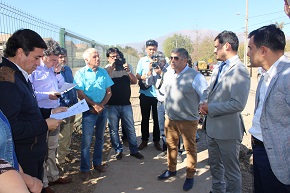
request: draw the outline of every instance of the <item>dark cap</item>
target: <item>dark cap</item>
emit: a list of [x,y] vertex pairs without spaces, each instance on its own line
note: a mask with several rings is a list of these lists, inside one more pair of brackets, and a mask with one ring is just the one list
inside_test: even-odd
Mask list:
[[154,40],[150,39],[151,40],[146,41],[146,47],[150,46],[154,46],[158,47],[158,42]]

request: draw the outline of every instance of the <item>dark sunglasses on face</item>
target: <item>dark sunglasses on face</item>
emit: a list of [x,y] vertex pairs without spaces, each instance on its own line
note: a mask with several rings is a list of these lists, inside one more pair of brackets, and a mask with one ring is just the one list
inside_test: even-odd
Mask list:
[[175,56],[174,57],[170,57],[170,61],[171,60],[175,59],[173,60],[177,61],[179,60],[179,57]]

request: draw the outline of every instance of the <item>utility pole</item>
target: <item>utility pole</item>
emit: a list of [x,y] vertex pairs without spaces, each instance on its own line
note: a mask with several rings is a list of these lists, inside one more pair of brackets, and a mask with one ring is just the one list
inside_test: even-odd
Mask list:
[[245,20],[245,29],[244,33],[245,37],[244,46],[244,62],[245,66],[249,66],[247,64],[247,55],[248,39],[248,0],[246,0],[246,5]]

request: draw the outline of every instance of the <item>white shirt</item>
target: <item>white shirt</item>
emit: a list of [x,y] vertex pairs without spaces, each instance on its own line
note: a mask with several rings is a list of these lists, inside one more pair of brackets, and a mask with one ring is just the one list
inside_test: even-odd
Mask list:
[[277,73],[277,67],[280,62],[285,56],[283,55],[271,66],[269,70],[264,73],[263,76],[264,77],[263,82],[260,88],[259,100],[257,108],[254,115],[252,123],[252,127],[249,129],[249,133],[256,138],[261,141],[263,141],[262,133],[261,129],[260,120],[265,99],[266,94],[270,83],[272,79]]

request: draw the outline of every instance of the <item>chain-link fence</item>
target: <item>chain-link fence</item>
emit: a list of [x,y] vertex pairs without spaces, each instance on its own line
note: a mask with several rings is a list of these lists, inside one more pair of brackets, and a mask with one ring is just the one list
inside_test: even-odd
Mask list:
[[[73,68],[80,67],[85,65],[84,61],[82,57],[83,52],[88,48],[93,47],[97,49],[100,55],[101,61],[101,67],[103,67],[107,64],[107,60],[105,52],[108,47],[96,41],[83,36],[65,29],[65,28],[58,26],[46,21],[40,19],[36,17],[24,12],[1,1],[0,4],[0,53],[2,53],[6,42],[11,35],[17,30],[23,28],[34,30],[42,36],[44,40],[52,39],[58,42],[61,46],[66,48],[68,52],[68,65]],[[137,57],[124,53],[127,62],[136,67],[138,61]]]

